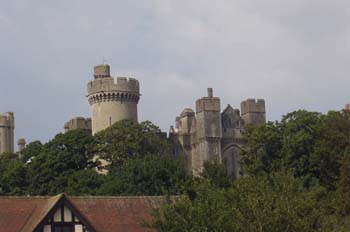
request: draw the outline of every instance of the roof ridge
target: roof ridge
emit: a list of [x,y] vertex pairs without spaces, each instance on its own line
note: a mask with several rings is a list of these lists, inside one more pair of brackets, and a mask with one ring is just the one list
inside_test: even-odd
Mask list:
[[13,199],[17,198],[24,199],[31,199],[35,198],[40,199],[49,199],[55,196],[0,196],[0,199],[7,199],[5,198]]
[[137,199],[154,198],[161,198],[172,197],[176,197],[179,195],[174,195],[166,196],[168,195],[163,195],[161,196],[66,196],[69,198],[73,198],[78,199],[76,198],[83,199],[87,199],[92,198],[97,199],[101,198],[99,199]]

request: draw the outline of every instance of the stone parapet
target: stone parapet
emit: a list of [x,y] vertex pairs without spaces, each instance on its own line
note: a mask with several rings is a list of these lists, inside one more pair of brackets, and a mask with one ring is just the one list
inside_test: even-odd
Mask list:
[[265,100],[263,99],[248,99],[246,100],[241,102],[241,111],[242,115],[249,113],[265,113]]

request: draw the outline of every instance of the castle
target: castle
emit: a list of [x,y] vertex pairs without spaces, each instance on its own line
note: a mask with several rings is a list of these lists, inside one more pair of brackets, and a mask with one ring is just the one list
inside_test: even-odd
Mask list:
[[[216,160],[224,163],[227,168],[231,172],[234,177],[238,177],[242,172],[239,163],[239,152],[243,143],[241,136],[241,131],[246,124],[260,125],[266,122],[265,104],[264,100],[260,100],[249,99],[241,103],[241,112],[229,106],[221,113],[220,98],[213,96],[213,90],[209,87],[207,96],[196,101],[196,113],[191,109],[185,109],[180,116],[176,118],[176,128],[172,127],[169,134],[169,138],[174,142],[174,155],[183,155],[186,161],[187,169],[195,175],[198,175],[202,170],[204,162],[208,160]],[[137,107],[140,97],[140,89],[138,80],[131,78],[120,77],[114,78],[110,75],[110,66],[106,64],[102,64],[94,67],[94,79],[88,83],[87,90],[87,95],[88,101],[91,106],[91,119],[77,118],[71,120],[65,124],[65,131],[78,128],[90,131],[93,135],[109,127],[114,123],[123,119],[130,119],[138,123]]]
[[213,96],[213,90],[209,87],[207,97],[202,97],[196,101],[196,112],[189,108],[184,109],[178,118],[176,118],[176,127],[171,127],[169,136],[175,145],[174,153],[185,157],[188,170],[197,175],[201,172],[205,161],[216,161],[224,164],[226,168],[230,171],[233,177],[238,178],[242,173],[242,169],[239,162],[240,157],[239,154],[244,142],[241,135],[244,126],[249,124],[260,125],[266,123],[265,101],[261,99],[249,99],[241,103],[241,112],[237,109],[233,109],[229,104],[222,113],[221,111],[220,98]]
[[[197,100],[195,106],[195,111],[189,108],[184,109],[175,121],[175,127],[171,126],[169,133],[169,139],[173,145],[173,153],[184,157],[186,161],[187,169],[196,176],[202,171],[204,161],[217,161],[224,164],[231,173],[233,177],[237,178],[244,173],[240,165],[240,152],[244,144],[242,137],[242,132],[245,126],[250,124],[255,125],[263,125],[266,121],[266,116],[265,101],[262,99],[249,99],[241,103],[240,109],[235,109],[228,105],[221,113],[221,105],[219,97],[215,97],[211,88],[208,88],[208,95]],[[107,128],[116,122],[125,119],[130,119],[138,123],[138,113],[137,106],[141,96],[140,91],[139,81],[133,78],[120,77],[114,78],[110,75],[110,67],[107,63],[94,66],[94,79],[89,82],[87,86],[87,95],[88,101],[91,107],[91,118],[75,117],[64,124],[64,129],[66,132],[71,130],[80,129],[84,130],[88,133],[95,134]],[[7,152],[14,153],[14,137],[15,121],[13,112],[8,112],[0,115],[0,154]],[[26,147],[26,140],[21,138],[17,143],[19,152]],[[350,104],[346,104],[343,110],[350,111]]]
[[[215,160],[224,164],[234,177],[239,177],[242,173],[239,163],[239,154],[244,142],[241,137],[241,133],[245,125],[251,124],[256,125],[260,125],[266,122],[265,104],[264,100],[260,99],[259,100],[249,99],[241,103],[241,111],[233,108],[229,105],[221,112],[221,107],[220,98],[214,96],[212,88],[208,88],[208,95],[197,100],[196,103],[195,111],[189,108],[184,109],[180,116],[176,118],[176,125],[170,129],[169,138],[174,146],[173,150],[175,155],[181,155],[185,157],[187,167],[189,171],[196,175],[200,173],[203,167],[204,161],[211,161]],[[107,63],[94,66],[94,79],[88,82],[87,87],[87,98],[91,108],[91,118],[75,117],[64,124],[65,131],[80,129],[84,130],[88,133],[95,134],[109,127],[116,122],[124,119],[128,119],[138,122],[138,113],[137,106],[141,96],[140,91],[139,81],[133,78],[119,77],[114,78],[110,74],[110,67]],[[13,113],[8,113],[0,116],[0,153],[5,152],[14,152],[13,144],[14,136],[14,118]],[[18,141],[19,151],[25,147],[25,140],[21,139]]]

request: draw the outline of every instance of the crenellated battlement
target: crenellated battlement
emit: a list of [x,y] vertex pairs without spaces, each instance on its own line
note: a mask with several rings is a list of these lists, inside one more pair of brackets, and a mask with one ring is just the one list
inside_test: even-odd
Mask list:
[[220,98],[216,97],[213,96],[213,91],[212,87],[207,89],[208,95],[207,97],[203,97],[197,100],[196,103],[196,112],[197,114],[204,111],[220,112],[221,108],[220,107]]
[[119,77],[118,76],[116,80],[112,77],[108,77],[110,78],[106,78],[96,79],[88,83],[88,95],[90,95],[101,92],[131,92],[139,94],[139,81],[133,78]]
[[132,120],[138,123],[137,107],[140,97],[140,90],[139,81],[133,78],[121,77],[113,78],[110,74],[110,66],[107,64],[102,64],[94,66],[94,80],[90,81],[87,86],[88,95],[87,93],[88,101],[91,106],[91,116],[92,134],[94,134],[109,127],[115,122],[126,119]]
[[133,78],[119,77],[118,76],[116,80],[113,77],[107,78],[96,79],[88,83],[88,100],[91,105],[97,102],[110,101],[131,101],[138,102],[140,97],[139,88],[139,81]]
[[263,99],[248,99],[242,102],[241,103],[241,111],[242,115],[244,115],[248,113],[265,113],[265,100]]
[[0,127],[4,127],[14,129],[15,125],[14,124],[14,116],[13,112],[8,112],[6,113],[5,113],[1,115],[0,116]]

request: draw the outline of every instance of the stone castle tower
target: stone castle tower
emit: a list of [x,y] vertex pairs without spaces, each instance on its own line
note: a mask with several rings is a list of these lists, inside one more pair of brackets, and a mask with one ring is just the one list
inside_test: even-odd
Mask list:
[[242,137],[242,132],[247,124],[260,125],[266,123],[265,101],[261,99],[249,99],[241,103],[241,110],[233,109],[229,104],[221,113],[220,98],[213,96],[213,90],[208,87],[208,96],[200,98],[196,102],[196,114],[191,108],[186,108],[176,119],[176,126],[170,128],[170,137],[173,141],[175,154],[185,157],[188,170],[195,175],[199,175],[202,170],[205,161],[217,161],[224,164],[227,169],[231,173],[233,177],[237,178],[243,174],[243,171],[240,164],[240,152],[244,144]]
[[110,66],[106,64],[94,66],[94,80],[88,83],[88,100],[91,106],[92,135],[107,128],[116,122],[125,119],[130,119],[136,122],[138,121],[137,105],[140,97],[139,81],[133,78],[117,77],[116,80],[110,75]]
[[254,99],[249,99],[247,100],[242,102],[241,105],[241,109],[242,119],[244,120],[245,124],[249,124],[258,125],[262,124],[266,122],[265,101],[262,99],[258,99],[257,101]]
[[210,88],[208,88],[208,96],[200,98],[196,102],[196,138],[198,142],[193,146],[195,154],[203,154],[201,155],[196,155],[192,157],[192,166],[196,169],[192,170],[196,173],[199,172],[205,160],[221,160],[221,143],[222,133],[221,116],[221,112],[220,99],[213,96],[213,90]]
[[14,133],[15,123],[14,116],[13,112],[7,112],[7,113],[0,115],[0,154],[5,152],[9,152],[13,153],[14,151]]

